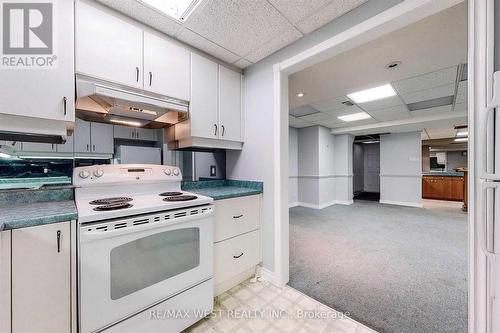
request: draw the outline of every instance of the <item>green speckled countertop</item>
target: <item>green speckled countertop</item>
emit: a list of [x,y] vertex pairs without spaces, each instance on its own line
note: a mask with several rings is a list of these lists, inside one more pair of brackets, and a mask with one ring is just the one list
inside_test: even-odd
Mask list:
[[263,192],[263,183],[255,181],[225,180],[202,180],[204,181],[183,182],[182,187],[183,190],[206,196],[211,197],[215,200],[219,200],[232,198],[259,194]]
[[77,218],[77,210],[73,198],[73,188],[69,186],[64,187],[56,187],[48,189],[34,190],[16,190],[0,191],[0,231],[21,228],[67,221],[73,220]]
[[456,177],[460,177],[464,176],[464,173],[462,172],[455,172],[451,171],[453,172],[425,172],[421,174],[424,176],[441,176]]

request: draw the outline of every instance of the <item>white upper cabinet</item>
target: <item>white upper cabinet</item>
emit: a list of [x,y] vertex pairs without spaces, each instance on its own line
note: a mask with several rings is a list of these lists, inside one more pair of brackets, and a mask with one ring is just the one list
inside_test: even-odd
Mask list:
[[179,46],[174,43],[144,30],[144,89],[156,93],[188,101],[190,100],[190,52],[186,49]]
[[84,1],[78,1],[76,13],[76,72],[97,78],[141,89],[143,85],[143,30],[136,26],[119,18],[109,10],[105,10],[101,7],[97,7]]
[[241,97],[241,74],[219,65],[219,112],[220,134],[220,139],[234,141],[242,141],[241,132]]
[[190,109],[191,135],[197,137],[217,139],[219,134],[217,92],[218,68],[218,64],[194,53],[191,53],[191,98]]
[[[74,36],[73,32],[74,28],[74,6],[73,1],[58,1],[54,9],[54,42],[53,55],[57,57],[54,67],[28,68],[10,68],[4,67],[0,68],[0,89],[2,96],[0,100],[0,113],[37,118],[70,122],[74,121]],[[35,56],[28,54],[28,58]]]

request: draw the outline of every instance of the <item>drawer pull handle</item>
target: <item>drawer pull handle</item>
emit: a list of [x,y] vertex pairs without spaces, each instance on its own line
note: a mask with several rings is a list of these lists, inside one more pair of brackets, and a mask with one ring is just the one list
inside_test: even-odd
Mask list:
[[237,259],[243,256],[244,253],[242,251],[241,254],[237,256],[233,256],[234,259]]
[[244,214],[239,214],[241,215],[233,216],[233,219],[238,219],[244,216],[242,215]]

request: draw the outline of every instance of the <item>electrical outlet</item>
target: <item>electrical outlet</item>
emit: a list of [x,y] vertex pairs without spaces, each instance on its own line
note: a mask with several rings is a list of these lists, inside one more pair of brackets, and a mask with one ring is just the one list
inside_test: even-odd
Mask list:
[[211,165],[210,168],[210,175],[211,177],[215,177],[216,175],[216,167],[215,165]]

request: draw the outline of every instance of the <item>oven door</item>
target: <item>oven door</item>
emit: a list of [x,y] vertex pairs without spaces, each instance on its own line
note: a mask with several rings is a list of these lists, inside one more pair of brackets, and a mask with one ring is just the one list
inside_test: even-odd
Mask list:
[[80,332],[85,333],[99,331],[182,291],[195,286],[211,278],[213,274],[213,205],[207,205],[102,222],[82,225],[79,231],[79,272]]

